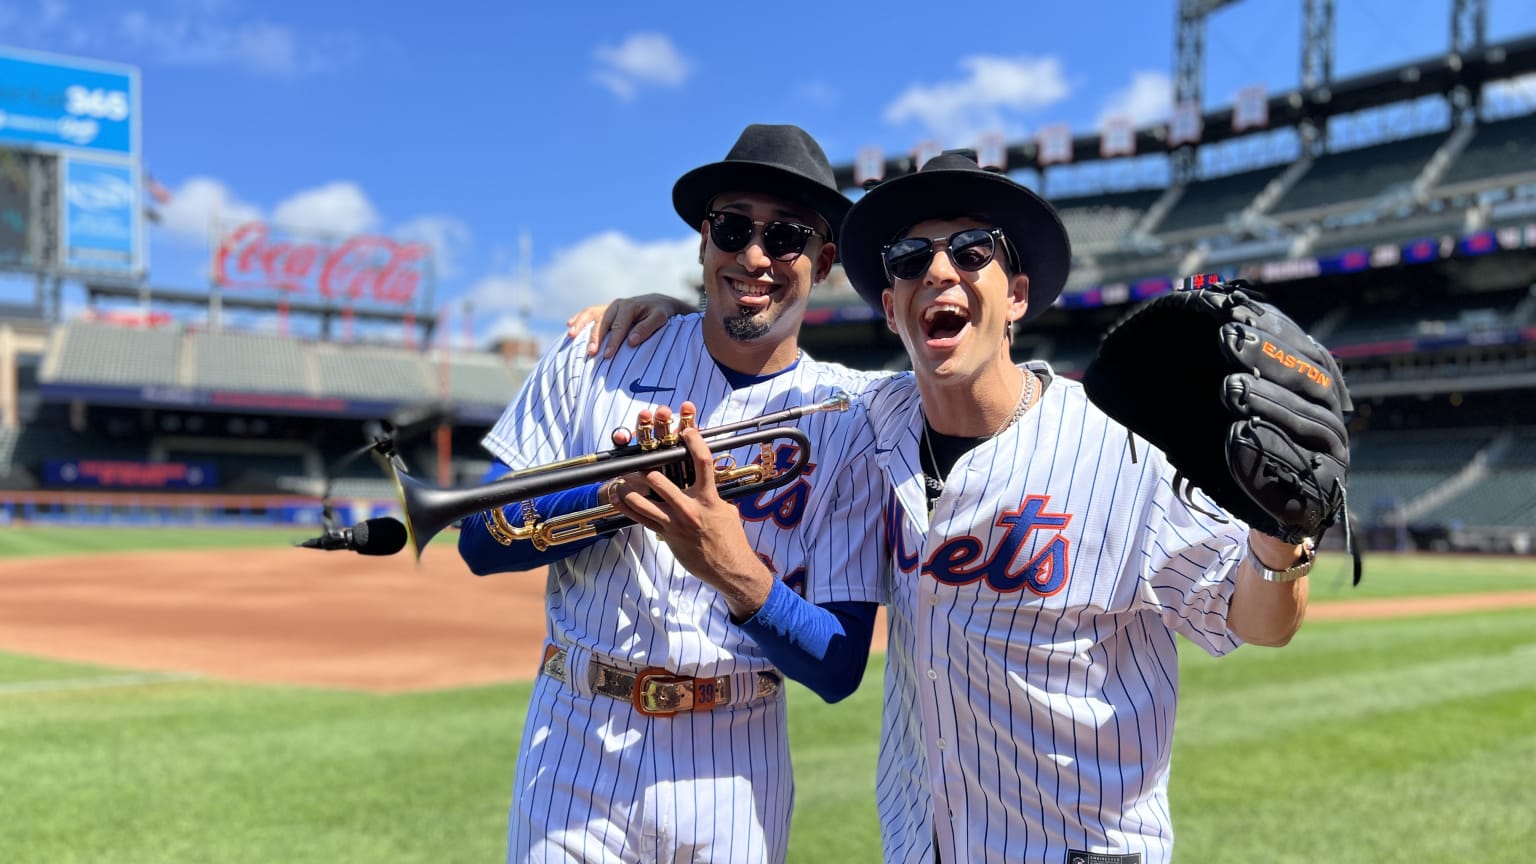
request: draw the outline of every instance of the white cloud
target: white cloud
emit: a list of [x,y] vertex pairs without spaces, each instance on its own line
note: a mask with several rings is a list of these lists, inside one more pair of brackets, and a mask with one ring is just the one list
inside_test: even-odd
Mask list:
[[[530,291],[515,274],[496,274],[483,278],[472,287],[469,296],[477,315],[497,315],[506,320],[492,328],[506,328],[525,315],[534,315],[543,322],[561,322],[582,308],[629,296],[654,292],[668,294],[688,300],[698,299],[692,285],[701,275],[698,260],[699,239],[696,235],[676,240],[641,243],[619,232],[611,231],[592,236],[555,253],[549,263],[533,272]],[[513,332],[503,330],[497,335],[508,335]]]
[[453,278],[461,274],[461,261],[472,245],[473,236],[470,227],[459,219],[445,215],[425,215],[408,221],[396,227],[392,233],[398,239],[427,244],[432,248],[435,274],[439,278]]
[[40,0],[29,10],[12,4],[0,5],[0,32],[8,33],[8,41],[47,49],[139,55],[144,62],[171,66],[236,67],[260,76],[290,78],[352,64],[363,56],[363,38],[351,32],[299,33],[294,28],[260,19],[235,19],[229,12],[231,5],[217,1],[170,3],[170,11],[152,13],[136,7],[114,14],[72,9],[65,0]]
[[884,111],[884,120],[892,125],[914,121],[923,126],[925,131],[947,142],[971,142],[983,132],[1013,130],[1019,116],[1057,104],[1067,98],[1071,89],[1063,74],[1060,59],[1053,56],[1037,57],[1007,57],[975,55],[961,59],[960,64],[968,73],[964,78],[925,85],[914,84],[901,93]]
[[693,63],[679,53],[667,35],[656,33],[636,33],[629,36],[617,46],[600,45],[593,53],[598,65],[592,72],[593,79],[626,101],[634,97],[639,88],[649,85],[676,88],[683,84],[691,72]]
[[325,185],[296,193],[278,204],[274,209],[272,219],[275,225],[286,229],[344,234],[356,234],[372,230],[379,222],[378,213],[359,184],[348,181],[334,181]]
[[263,218],[260,208],[236,198],[231,189],[219,180],[204,176],[196,176],[186,180],[175,189],[169,202],[160,208],[160,227],[177,239],[207,244],[211,230]]
[[1172,103],[1173,85],[1169,76],[1162,72],[1151,70],[1142,70],[1133,73],[1131,82],[1125,87],[1112,93],[1105,101],[1096,122],[1096,127],[1104,124],[1105,120],[1111,117],[1128,117],[1139,128],[1165,120],[1170,116]]

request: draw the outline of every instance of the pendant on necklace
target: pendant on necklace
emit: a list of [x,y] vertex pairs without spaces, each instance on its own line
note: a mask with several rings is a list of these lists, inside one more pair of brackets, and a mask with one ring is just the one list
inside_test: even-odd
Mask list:
[[944,488],[943,481],[931,475],[924,473],[923,478],[929,499],[936,499],[941,495]]

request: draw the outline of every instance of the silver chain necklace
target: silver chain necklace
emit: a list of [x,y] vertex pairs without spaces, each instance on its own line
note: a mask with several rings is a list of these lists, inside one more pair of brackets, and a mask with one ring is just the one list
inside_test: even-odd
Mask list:
[[[1034,374],[1026,370],[1019,400],[1013,411],[992,434],[983,440],[989,440],[1000,435],[1016,422],[1033,404],[1038,386],[1038,379]],[[943,476],[933,476],[924,472],[923,479],[930,503],[941,495],[947,478]],[[930,426],[925,416],[922,440],[935,474],[942,471],[933,449],[931,441]]]

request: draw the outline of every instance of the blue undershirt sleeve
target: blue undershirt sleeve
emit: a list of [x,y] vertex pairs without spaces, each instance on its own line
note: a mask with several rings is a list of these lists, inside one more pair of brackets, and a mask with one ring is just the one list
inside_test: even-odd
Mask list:
[[[480,512],[462,519],[458,545],[459,551],[472,573],[483,576],[503,572],[525,571],[565,558],[597,542],[601,537],[554,545],[540,552],[531,541],[516,541],[504,547],[486,528],[487,514]],[[534,498],[534,506],[541,519],[547,519],[596,506],[600,482]],[[521,502],[503,506],[502,511],[513,526],[522,524]],[[497,461],[482,481],[488,483],[509,472],[508,466]]]
[[787,676],[803,684],[829,703],[840,701],[853,693],[860,684],[866,667],[878,604],[871,602],[835,602],[818,605],[807,601],[782,582],[776,580],[762,609],[740,625]]

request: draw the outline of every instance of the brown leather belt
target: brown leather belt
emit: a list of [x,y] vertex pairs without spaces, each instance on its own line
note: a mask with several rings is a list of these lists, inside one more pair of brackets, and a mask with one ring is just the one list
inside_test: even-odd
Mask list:
[[[780,679],[771,673],[759,672],[753,675],[757,686],[749,692],[733,685],[733,679],[741,676],[724,675],[712,678],[694,678],[676,675],[655,666],[636,671],[627,670],[600,661],[594,657],[587,662],[589,680],[593,692],[629,702],[642,714],[649,716],[668,716],[687,711],[707,711],[774,695],[782,689]],[[547,644],[540,672],[563,683],[570,683],[566,649]]]

